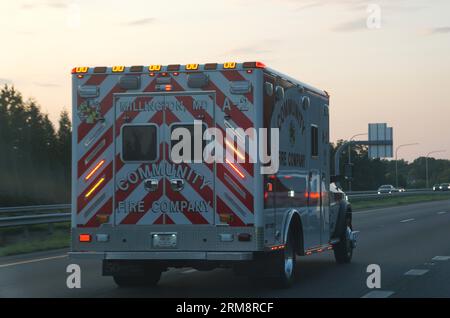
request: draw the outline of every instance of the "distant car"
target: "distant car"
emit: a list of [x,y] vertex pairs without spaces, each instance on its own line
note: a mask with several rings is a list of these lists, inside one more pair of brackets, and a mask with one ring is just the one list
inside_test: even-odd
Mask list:
[[450,191],[450,183],[442,183],[441,185],[440,183],[439,190],[442,191]]
[[433,184],[432,190],[435,191],[440,191],[439,186],[440,188],[440,184],[435,184],[434,186]]
[[396,188],[392,185],[383,185],[379,187],[377,191],[378,194],[390,194],[395,193],[402,192],[404,191],[398,191],[400,190]]

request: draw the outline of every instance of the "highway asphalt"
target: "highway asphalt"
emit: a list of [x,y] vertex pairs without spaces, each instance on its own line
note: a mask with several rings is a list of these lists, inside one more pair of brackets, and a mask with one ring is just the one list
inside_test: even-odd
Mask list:
[[[437,201],[354,213],[354,228],[360,231],[358,245],[351,264],[337,265],[331,252],[298,258],[297,281],[290,290],[278,290],[254,284],[244,278],[235,276],[231,270],[224,269],[202,272],[187,268],[170,270],[164,274],[158,286],[154,288],[118,288],[110,277],[101,277],[101,265],[99,261],[77,261],[81,268],[81,289],[68,289],[66,285],[66,266],[73,262],[66,255],[66,250],[47,252],[0,258],[0,297],[196,297],[368,297],[450,297],[450,201]],[[369,275],[366,271],[369,264],[378,264],[381,270],[381,289],[369,289],[365,283]]]

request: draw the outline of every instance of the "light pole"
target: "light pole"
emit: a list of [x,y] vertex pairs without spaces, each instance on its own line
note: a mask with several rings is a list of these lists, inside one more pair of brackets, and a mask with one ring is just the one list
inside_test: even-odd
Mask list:
[[[351,165],[351,145],[349,145],[348,148],[348,163],[350,167]],[[369,134],[366,133],[358,133],[360,134],[356,134],[351,137],[350,140],[351,141],[355,138],[359,136],[364,136]],[[351,179],[350,177],[348,181],[349,183],[349,192],[351,192],[352,191],[351,186]]]
[[420,143],[410,143],[408,144],[403,144],[398,146],[395,151],[395,162],[396,180],[396,188],[398,188],[398,159],[397,154],[399,149],[403,147],[417,145]]
[[447,151],[445,150],[436,150],[429,152],[426,156],[425,160],[426,164],[426,188],[429,188],[429,176],[428,163],[428,159],[431,154],[437,153],[441,153]]

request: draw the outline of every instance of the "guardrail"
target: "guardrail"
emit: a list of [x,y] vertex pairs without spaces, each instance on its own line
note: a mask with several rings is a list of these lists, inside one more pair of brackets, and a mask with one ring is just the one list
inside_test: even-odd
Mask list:
[[50,224],[70,221],[70,213],[66,213],[71,209],[71,204],[58,204],[56,205],[44,205],[30,206],[8,207],[0,208],[0,215],[10,215],[0,217],[0,228],[31,225],[44,224]]
[[350,201],[353,200],[376,199],[383,199],[391,197],[399,197],[412,196],[421,194],[426,195],[435,195],[449,193],[447,192],[436,191],[425,189],[419,189],[415,190],[408,190],[404,192],[400,192],[386,193],[378,194],[377,190],[370,193],[361,193],[361,194],[353,192],[347,195]]
[[[65,211],[69,211],[72,205],[68,204],[57,204],[55,205],[42,205],[30,206],[8,207],[0,208],[0,215],[11,215],[0,217],[0,228],[20,226],[24,226],[42,224],[50,224],[70,221],[71,217],[71,213],[62,213]],[[432,194],[447,193],[442,191],[435,192],[428,189],[410,189],[403,192],[388,194],[378,194],[377,191],[356,191],[348,193],[347,194],[350,200],[355,200],[355,201],[367,199],[381,199],[398,196],[408,196],[420,194]]]

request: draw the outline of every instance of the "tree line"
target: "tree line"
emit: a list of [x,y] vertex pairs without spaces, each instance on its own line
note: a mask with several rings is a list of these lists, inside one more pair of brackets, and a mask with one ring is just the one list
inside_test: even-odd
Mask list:
[[16,206],[33,204],[70,203],[71,155],[71,124],[69,115],[67,111],[61,111],[57,130],[48,116],[42,112],[37,102],[32,99],[24,100],[23,95],[12,86],[5,85],[0,92],[0,206]]
[[[368,159],[368,146],[356,146],[351,149],[351,162],[353,165],[352,170],[351,189],[354,191],[373,190],[384,184],[391,184],[396,186],[396,164],[395,160],[378,159]],[[397,161],[398,171],[398,187],[417,189],[426,187],[426,158],[422,156],[417,158],[413,162],[408,162],[402,159]],[[450,182],[450,160],[437,159],[430,157],[428,160],[428,184],[430,189],[435,184],[446,183]],[[344,165],[348,162],[348,151],[345,150],[340,161],[342,173],[345,169]],[[336,148],[344,142],[340,139],[336,144],[332,144],[332,158],[334,159],[334,155]],[[345,190],[349,190],[349,179],[342,179],[341,184]],[[332,164],[334,167],[334,160],[332,160]]]
[[[47,115],[42,112],[40,107],[36,101],[31,99],[24,100],[23,95],[12,86],[5,85],[0,92],[0,206],[17,206],[31,204],[69,203],[71,192],[71,121],[67,111],[62,111],[56,128]],[[369,160],[367,153],[367,147],[358,146],[351,149],[353,167],[352,190],[373,190],[384,184],[395,184],[395,160]],[[399,186],[410,188],[422,188],[426,186],[425,157],[419,157],[410,163],[403,160],[398,160]],[[450,182],[450,161],[428,158],[430,186],[439,183]],[[343,142],[338,140],[337,144],[332,144],[331,158],[334,158],[335,148]],[[349,182],[345,180],[341,183],[346,191],[349,186]],[[341,164],[347,161],[348,154],[344,152]],[[333,166],[334,160],[330,160]]]

